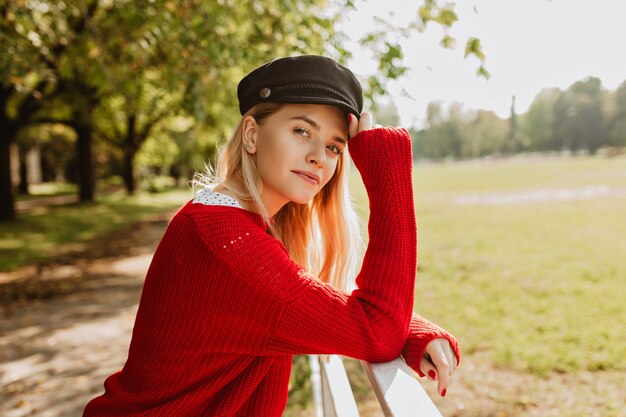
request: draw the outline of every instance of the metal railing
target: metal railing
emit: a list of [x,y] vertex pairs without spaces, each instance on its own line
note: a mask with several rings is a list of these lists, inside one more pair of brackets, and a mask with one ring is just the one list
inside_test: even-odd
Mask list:
[[[400,357],[392,361],[384,363],[371,363],[360,361],[363,367],[380,405],[385,417],[403,417],[407,416],[432,417],[443,417],[426,392],[416,379],[412,371]],[[341,358],[336,355],[322,356],[310,355],[314,396],[317,417],[359,417],[357,405]]]

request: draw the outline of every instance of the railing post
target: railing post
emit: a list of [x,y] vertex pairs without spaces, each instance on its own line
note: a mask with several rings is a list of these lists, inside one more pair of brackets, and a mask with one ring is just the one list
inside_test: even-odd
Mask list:
[[[359,413],[343,363],[340,357],[336,355],[322,356],[310,355],[313,388],[316,405],[317,417],[359,417]],[[327,357],[328,361],[324,360],[323,357]]]
[[[363,367],[380,405],[385,417],[443,417],[440,413],[411,370],[401,357],[385,363],[371,363],[360,361]],[[342,360],[338,355],[325,356],[310,355],[313,391],[317,417],[358,417],[359,413]]]
[[437,408],[402,358],[397,358],[392,361],[384,363],[375,363],[361,362],[372,386],[383,411],[385,417],[406,417],[410,416],[429,417],[443,417]]

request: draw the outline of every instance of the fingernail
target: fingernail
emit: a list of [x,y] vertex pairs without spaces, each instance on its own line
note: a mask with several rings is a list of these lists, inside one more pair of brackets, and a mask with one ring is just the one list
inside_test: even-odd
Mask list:
[[351,121],[351,114],[349,113],[348,112],[347,117],[348,123],[352,122]]
[[429,377],[434,380],[436,378],[436,374],[435,371],[431,370],[428,373]]
[[441,393],[441,396],[444,397],[445,397],[446,393],[446,389],[443,389]]

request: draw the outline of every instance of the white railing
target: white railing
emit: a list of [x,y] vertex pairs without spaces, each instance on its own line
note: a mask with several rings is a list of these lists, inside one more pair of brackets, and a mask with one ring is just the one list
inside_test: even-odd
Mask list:
[[[385,416],[392,417],[418,416],[423,417],[443,417],[426,392],[416,379],[412,371],[400,357],[390,362],[377,364],[361,361],[367,376]],[[312,375],[312,381],[317,417],[360,417],[357,407],[342,360],[336,355],[325,356],[310,355]]]

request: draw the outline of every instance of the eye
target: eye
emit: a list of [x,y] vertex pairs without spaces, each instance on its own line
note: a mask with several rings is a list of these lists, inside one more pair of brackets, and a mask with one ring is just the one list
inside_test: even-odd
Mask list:
[[327,148],[333,153],[337,155],[338,155],[342,154],[343,150],[337,146],[335,145],[329,145]]
[[292,130],[297,134],[303,136],[310,137],[310,134],[308,130],[298,127],[297,127]]

